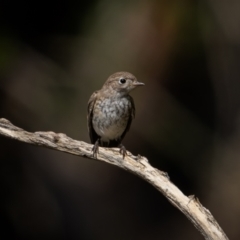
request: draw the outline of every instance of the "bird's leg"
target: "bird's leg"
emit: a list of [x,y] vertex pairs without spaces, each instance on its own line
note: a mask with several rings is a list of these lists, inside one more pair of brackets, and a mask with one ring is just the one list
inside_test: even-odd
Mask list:
[[99,153],[99,138],[95,143],[92,149],[93,154],[94,155],[92,156],[97,158],[97,154]]
[[119,145],[120,151],[119,150],[120,154],[124,155],[123,156],[123,160],[127,154],[127,151],[123,144],[121,144]]

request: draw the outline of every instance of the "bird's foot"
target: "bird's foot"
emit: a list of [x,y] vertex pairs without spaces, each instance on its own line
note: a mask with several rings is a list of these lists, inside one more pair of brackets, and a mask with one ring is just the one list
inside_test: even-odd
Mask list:
[[97,154],[99,153],[99,138],[95,143],[92,149],[94,159],[95,158],[97,158]]
[[123,159],[124,159],[127,154],[127,151],[125,147],[121,144],[119,145],[120,149],[120,151],[119,151],[121,155],[122,153]]

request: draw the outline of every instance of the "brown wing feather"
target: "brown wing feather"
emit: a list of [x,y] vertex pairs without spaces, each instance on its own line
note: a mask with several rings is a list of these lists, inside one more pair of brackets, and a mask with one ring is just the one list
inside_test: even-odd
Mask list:
[[88,102],[87,112],[87,116],[88,130],[91,142],[93,144],[97,141],[99,137],[96,133],[93,127],[92,120],[94,106],[97,98],[98,91],[95,91],[91,96]]
[[129,110],[129,117],[127,125],[125,130],[121,136],[121,141],[122,141],[126,134],[129,130],[131,125],[131,123],[135,116],[135,107],[133,99],[129,94],[129,99],[131,103],[131,108]]

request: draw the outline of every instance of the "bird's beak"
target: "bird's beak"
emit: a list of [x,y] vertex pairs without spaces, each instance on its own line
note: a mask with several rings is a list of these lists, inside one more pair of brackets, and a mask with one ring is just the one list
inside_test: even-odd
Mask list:
[[136,81],[132,83],[134,84],[132,85],[137,86],[144,86],[145,84],[141,82]]

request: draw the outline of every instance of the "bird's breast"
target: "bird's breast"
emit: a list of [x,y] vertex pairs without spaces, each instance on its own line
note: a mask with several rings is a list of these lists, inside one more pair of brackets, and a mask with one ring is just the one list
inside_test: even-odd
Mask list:
[[130,102],[128,98],[121,98],[117,99],[111,98],[100,98],[100,99],[96,101],[93,111],[93,127],[96,132],[99,136],[101,136],[102,141],[107,141],[117,139],[121,136],[126,128],[130,115],[131,102]]

